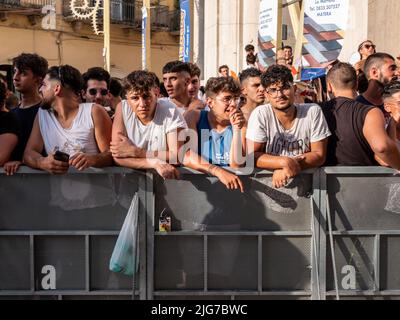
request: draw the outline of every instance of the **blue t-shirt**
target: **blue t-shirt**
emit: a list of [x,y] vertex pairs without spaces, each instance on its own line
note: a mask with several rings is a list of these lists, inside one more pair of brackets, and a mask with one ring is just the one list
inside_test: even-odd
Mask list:
[[208,118],[208,111],[202,110],[200,115],[200,119],[197,125],[198,140],[199,146],[199,151],[200,155],[210,163],[219,166],[225,167],[230,165],[230,152],[233,136],[233,131],[232,126],[228,126],[222,133],[218,133],[216,130],[212,129],[209,123]]
[[14,115],[15,114],[18,120],[20,128],[20,133],[18,137],[18,143],[10,159],[16,161],[21,161],[23,157],[24,151],[30,136],[33,126],[34,121],[37,113],[40,106],[40,103],[27,109],[16,108],[11,111]]

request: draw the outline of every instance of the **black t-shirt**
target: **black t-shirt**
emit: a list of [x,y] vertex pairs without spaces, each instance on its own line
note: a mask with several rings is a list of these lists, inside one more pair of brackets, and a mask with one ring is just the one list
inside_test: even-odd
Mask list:
[[9,133],[12,134],[19,135],[19,125],[16,116],[13,114],[8,112],[0,111],[0,135]]
[[20,126],[20,132],[19,136],[18,143],[11,157],[11,160],[18,161],[22,161],[24,151],[30,136],[35,118],[40,106],[40,103],[36,105],[26,109],[17,108],[12,110],[11,112],[16,115]]
[[347,98],[339,97],[320,105],[326,118],[329,128],[332,134],[328,141],[328,149],[326,165],[331,166],[379,166],[374,157],[374,153],[365,137],[363,133],[363,129],[366,117],[369,111],[377,107],[361,104],[360,102]]
[[[356,99],[356,101],[360,102],[362,104],[369,106],[373,106],[373,104],[366,99],[363,95],[359,95]],[[383,111],[384,109],[384,105],[378,105],[380,106],[376,106]]]

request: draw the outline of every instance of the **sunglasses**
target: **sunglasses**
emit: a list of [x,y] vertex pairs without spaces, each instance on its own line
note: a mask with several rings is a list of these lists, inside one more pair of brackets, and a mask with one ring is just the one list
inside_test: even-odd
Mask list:
[[102,96],[106,96],[108,94],[108,90],[106,89],[98,89],[92,88],[88,90],[89,94],[93,96],[97,95],[97,94],[99,91]]
[[372,47],[374,50],[376,47],[376,45],[365,44],[364,47],[365,48],[368,50]]

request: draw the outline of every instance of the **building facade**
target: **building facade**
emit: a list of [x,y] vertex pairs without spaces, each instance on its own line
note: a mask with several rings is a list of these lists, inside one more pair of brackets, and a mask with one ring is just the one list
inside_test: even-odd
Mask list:
[[[90,19],[80,20],[73,17],[70,7],[71,0],[5,0],[0,0],[0,38],[2,42],[0,49],[0,65],[10,65],[13,57],[23,52],[34,52],[46,58],[50,65],[71,64],[84,73],[90,66],[104,66],[103,49],[103,35],[95,35]],[[141,12],[142,2],[133,0],[111,0],[111,74],[116,77],[122,78],[132,71],[141,68]],[[152,33],[152,70],[160,76],[162,67],[168,61],[178,59],[179,45],[179,11],[175,0],[166,0],[162,1],[152,1],[151,17]],[[51,16],[49,9],[53,1],[55,5],[55,24],[52,25]],[[100,29],[101,27],[102,17],[100,12],[98,19]],[[94,5],[95,0],[90,0],[89,4]],[[78,5],[84,2],[77,0]]]
[[[218,75],[218,66],[226,64],[236,73],[241,71],[245,65],[245,56],[244,47],[248,44],[252,44],[257,48],[258,37],[259,1],[255,0],[203,0],[204,6],[204,20],[203,25],[197,25],[197,32],[204,33],[203,53],[196,54],[203,57],[204,78]],[[372,40],[377,46],[377,50],[387,52],[397,57],[400,52],[400,44],[397,40],[400,23],[399,17],[400,13],[400,0],[350,0],[350,8],[348,26],[346,33],[345,42],[340,58],[343,61],[349,61],[357,55],[358,44],[367,39]],[[283,10],[283,24],[287,26],[287,37],[283,39],[283,43],[294,46],[295,42],[295,34],[289,13],[289,9],[286,6]],[[293,3],[295,1],[283,0],[283,4]]]

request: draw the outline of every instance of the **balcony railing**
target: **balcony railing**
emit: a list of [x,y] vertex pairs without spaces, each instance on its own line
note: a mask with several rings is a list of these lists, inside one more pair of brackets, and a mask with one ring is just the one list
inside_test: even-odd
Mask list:
[[[142,14],[141,10],[142,6],[142,2],[134,1],[111,0],[111,23],[131,27],[137,29],[141,29],[142,21]],[[156,5],[151,8],[151,27],[153,31],[160,30],[172,32],[179,31],[179,25],[180,21],[179,16],[179,10],[171,11],[168,6]],[[69,5],[70,1],[63,1],[63,16],[70,19],[73,18],[72,12]],[[102,18],[102,13],[100,10],[98,17]],[[94,4],[94,0],[90,1]]]
[[26,8],[27,9],[39,9],[47,5],[50,5],[54,2],[51,0],[0,0],[0,8],[3,9],[5,8],[10,9],[22,9]]
[[178,33],[179,35],[180,29],[180,14],[181,14],[180,10],[175,10],[170,12],[169,13],[169,18],[168,16],[169,22],[169,31],[172,33]]

